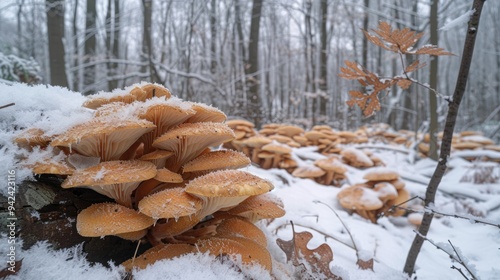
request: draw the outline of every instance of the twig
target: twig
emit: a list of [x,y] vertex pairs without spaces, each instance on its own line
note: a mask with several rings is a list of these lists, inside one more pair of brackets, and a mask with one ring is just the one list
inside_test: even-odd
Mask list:
[[[313,230],[323,235],[327,238],[330,238],[354,250],[356,250],[356,248],[349,244],[335,237],[320,230],[313,228],[312,227],[300,224],[294,223],[295,225],[312,230]],[[288,226],[288,224],[285,224],[285,226]]]
[[16,104],[14,103],[10,103],[2,106],[0,106],[0,109],[6,108],[12,106]]
[[[455,248],[449,240],[448,241],[451,245],[453,249],[455,252],[455,254],[449,252],[445,249],[437,244],[433,241],[425,236],[421,234],[418,231],[414,230],[413,231],[423,239],[427,241],[438,249],[446,253],[450,258],[459,263],[465,268],[470,275],[471,275],[472,279],[477,279],[477,278],[473,272],[469,269],[467,265],[460,257],[458,253]],[[460,268],[454,268],[454,265],[450,268],[456,269],[460,272],[465,279],[469,279],[461,270]]]
[[[395,208],[406,210],[410,212],[420,213],[424,214],[426,212],[430,212],[437,215],[450,217],[462,219],[471,221],[475,223],[478,223],[488,225],[495,227],[500,228],[500,224],[496,224],[492,222],[481,219],[479,219],[473,216],[469,217],[462,216],[457,214],[453,214],[445,213],[438,211],[428,207],[424,207],[424,210],[417,210],[409,208],[404,207],[400,206],[412,200],[417,199],[423,200],[424,199],[418,196],[415,196],[403,202],[396,205],[394,205],[387,211],[392,212],[393,212]],[[385,215],[381,212],[381,216]]]

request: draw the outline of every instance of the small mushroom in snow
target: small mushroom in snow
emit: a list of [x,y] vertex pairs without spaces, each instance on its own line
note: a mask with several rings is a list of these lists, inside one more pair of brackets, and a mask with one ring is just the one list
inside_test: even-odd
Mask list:
[[362,151],[352,147],[350,147],[341,151],[342,159],[348,164],[354,167],[363,168],[368,167],[372,167],[374,164],[372,160],[363,152]]
[[192,253],[197,253],[195,246],[188,244],[160,244],[147,250],[142,254],[135,258],[130,259],[122,263],[126,271],[130,272],[134,269],[145,269],[149,265],[151,265],[158,261],[166,259],[173,259],[173,258]]

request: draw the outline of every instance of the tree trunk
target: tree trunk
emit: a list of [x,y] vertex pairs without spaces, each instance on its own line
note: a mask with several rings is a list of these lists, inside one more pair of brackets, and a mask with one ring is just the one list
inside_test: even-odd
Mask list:
[[62,1],[54,0],[46,0],[47,20],[47,24],[49,48],[50,71],[51,83],[52,85],[56,85],[64,87],[69,87],[65,70],[66,69],[64,56],[65,52],[63,43],[64,29],[64,4]]
[[258,59],[259,61],[259,44],[260,22],[262,6],[263,0],[254,0],[252,10],[249,42],[248,49],[249,55],[245,69],[247,78],[246,82],[249,88],[247,110],[247,115],[254,123],[257,128],[259,128],[263,121],[263,115],[262,100],[259,88],[260,85],[258,72],[259,68]]
[[[476,36],[478,31],[480,17],[483,5],[486,0],[474,0],[472,8],[474,12],[469,21],[464,45],[462,58],[456,83],[455,90],[451,99],[448,104],[448,111],[445,124],[442,142],[440,150],[440,158],[433,175],[426,190],[425,204],[426,208],[434,203],[436,193],[447,166],[447,161],[450,154],[452,139],[460,104],[465,92],[468,76],[473,54]],[[404,272],[411,276],[414,272],[417,258],[424,240],[423,236],[427,235],[434,215],[430,212],[426,212],[408,254],[404,268]]]
[[87,0],[86,9],[86,24],[85,28],[86,30],[85,34],[84,53],[85,58],[83,63],[91,63],[85,67],[84,74],[84,86],[83,93],[86,95],[94,93],[96,89],[95,84],[96,66],[91,64],[95,61],[96,49],[96,0]]
[[320,99],[320,117],[324,122],[328,122],[327,110],[328,94],[328,70],[328,53],[327,44],[328,36],[327,31],[328,9],[328,0],[321,0],[321,29],[320,33],[321,39],[320,62],[320,79],[319,88],[321,92]]
[[[108,24],[107,38],[107,47],[108,59],[119,59],[119,8],[119,0],[108,0],[108,7],[106,19],[106,24]],[[118,87],[118,80],[112,77],[117,76],[118,64],[110,61],[107,65],[108,71],[108,90],[110,91]]]
[[[429,158],[436,160],[438,159],[438,155],[437,150],[438,146],[437,139],[438,124],[437,115],[437,97],[435,93],[429,90],[429,100],[430,122],[429,126],[430,142]],[[438,45],[438,7],[439,1],[436,0],[432,2],[430,10],[430,44],[434,45]],[[429,87],[438,90],[438,65],[439,57],[435,56],[431,60],[430,64],[429,81]]]

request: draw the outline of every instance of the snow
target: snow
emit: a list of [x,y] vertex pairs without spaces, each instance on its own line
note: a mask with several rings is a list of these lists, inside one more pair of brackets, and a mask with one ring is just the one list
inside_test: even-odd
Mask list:
[[441,31],[447,31],[461,25],[463,25],[469,21],[470,17],[474,14],[475,10],[473,9],[471,10],[470,10],[456,18],[445,23],[446,24],[439,29]]
[[[286,216],[270,221],[262,221],[257,224],[267,236],[269,251],[276,261],[272,269],[278,279],[287,279],[291,266],[284,263],[286,259],[284,253],[276,244],[276,239],[290,240],[293,234],[289,221],[293,221],[297,232],[308,231],[314,235],[307,247],[315,248],[325,243],[333,249],[334,258],[330,265],[332,271],[345,279],[408,279],[402,272],[407,253],[415,235],[415,228],[406,217],[382,217],[374,224],[342,208],[336,197],[341,188],[321,185],[311,180],[296,178],[281,169],[264,170],[251,165],[243,170],[270,181],[276,188],[271,192],[282,200],[286,211]],[[471,222],[477,220],[499,224],[500,218],[500,182],[485,184],[459,181],[474,164],[461,158],[465,152],[458,152],[448,160],[448,170],[441,183],[432,209],[439,212],[463,215],[466,219],[436,216],[427,237],[439,244],[448,244],[449,239],[459,251],[461,256],[480,279],[498,279],[500,254],[500,235],[497,227]],[[15,106],[0,110],[0,171],[16,169],[17,181],[30,177],[29,172],[17,166],[17,157],[23,153],[10,142],[19,129],[35,125],[50,134],[57,134],[72,125],[86,120],[92,116],[91,112],[80,107],[84,99],[79,94],[57,87],[0,84],[0,104],[15,102]],[[92,264],[87,261],[80,245],[68,249],[54,250],[45,242],[38,243],[27,250],[21,250],[21,239],[16,239],[16,260],[23,259],[22,267],[17,275],[7,276],[8,280],[33,279],[117,279],[125,279],[125,271],[120,265],[111,263],[108,267],[98,264]],[[175,259],[159,261],[143,270],[131,272],[135,280],[164,279],[269,279],[269,275],[258,266],[244,267],[241,271],[229,262],[222,262],[204,254],[190,254]],[[409,150],[378,144],[363,147],[382,159],[388,169],[398,172],[412,196],[424,197],[426,187],[437,163],[426,158],[413,163],[408,161]],[[418,279],[460,279],[461,275],[449,266],[458,264],[428,242],[424,243],[417,262],[416,273]],[[324,157],[313,148],[292,149],[292,156],[307,164]],[[364,182],[363,176],[369,169],[359,169],[347,166],[347,184]],[[0,239],[1,270],[5,265],[4,258],[9,250],[7,238],[4,234]],[[356,262],[358,257],[364,260],[374,258],[374,271],[358,269]],[[35,149],[30,157],[41,159],[49,152]],[[414,199],[408,205],[421,210],[421,200]],[[6,185],[1,184],[1,194],[7,194]],[[358,253],[353,248],[353,243],[347,231],[352,234]],[[498,162],[487,164],[499,169]],[[82,159],[85,164],[95,164],[87,159]],[[481,154],[486,151],[474,151],[467,153]],[[489,158],[497,154],[487,152]]]

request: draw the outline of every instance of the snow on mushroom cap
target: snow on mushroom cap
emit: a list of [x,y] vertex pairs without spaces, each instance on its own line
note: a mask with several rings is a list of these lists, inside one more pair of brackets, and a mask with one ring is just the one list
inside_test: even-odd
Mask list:
[[79,234],[86,237],[97,237],[109,235],[115,235],[123,233],[128,233],[138,231],[150,227],[155,222],[152,218],[147,216],[127,207],[113,203],[102,203],[98,204],[95,204],[83,210],[78,214],[77,219],[76,227]]
[[395,171],[389,168],[385,167],[376,167],[368,170],[362,178],[371,181],[387,181],[396,180],[399,178],[399,174]]
[[383,202],[379,198],[378,192],[361,185],[356,185],[348,187],[344,188],[336,195],[340,203],[344,208],[358,210],[375,210],[380,208],[383,206]]
[[202,208],[202,200],[185,192],[183,188],[170,188],[147,196],[140,201],[138,205],[139,212],[149,216],[156,220],[162,218],[173,218],[178,219],[179,217],[192,215]]

